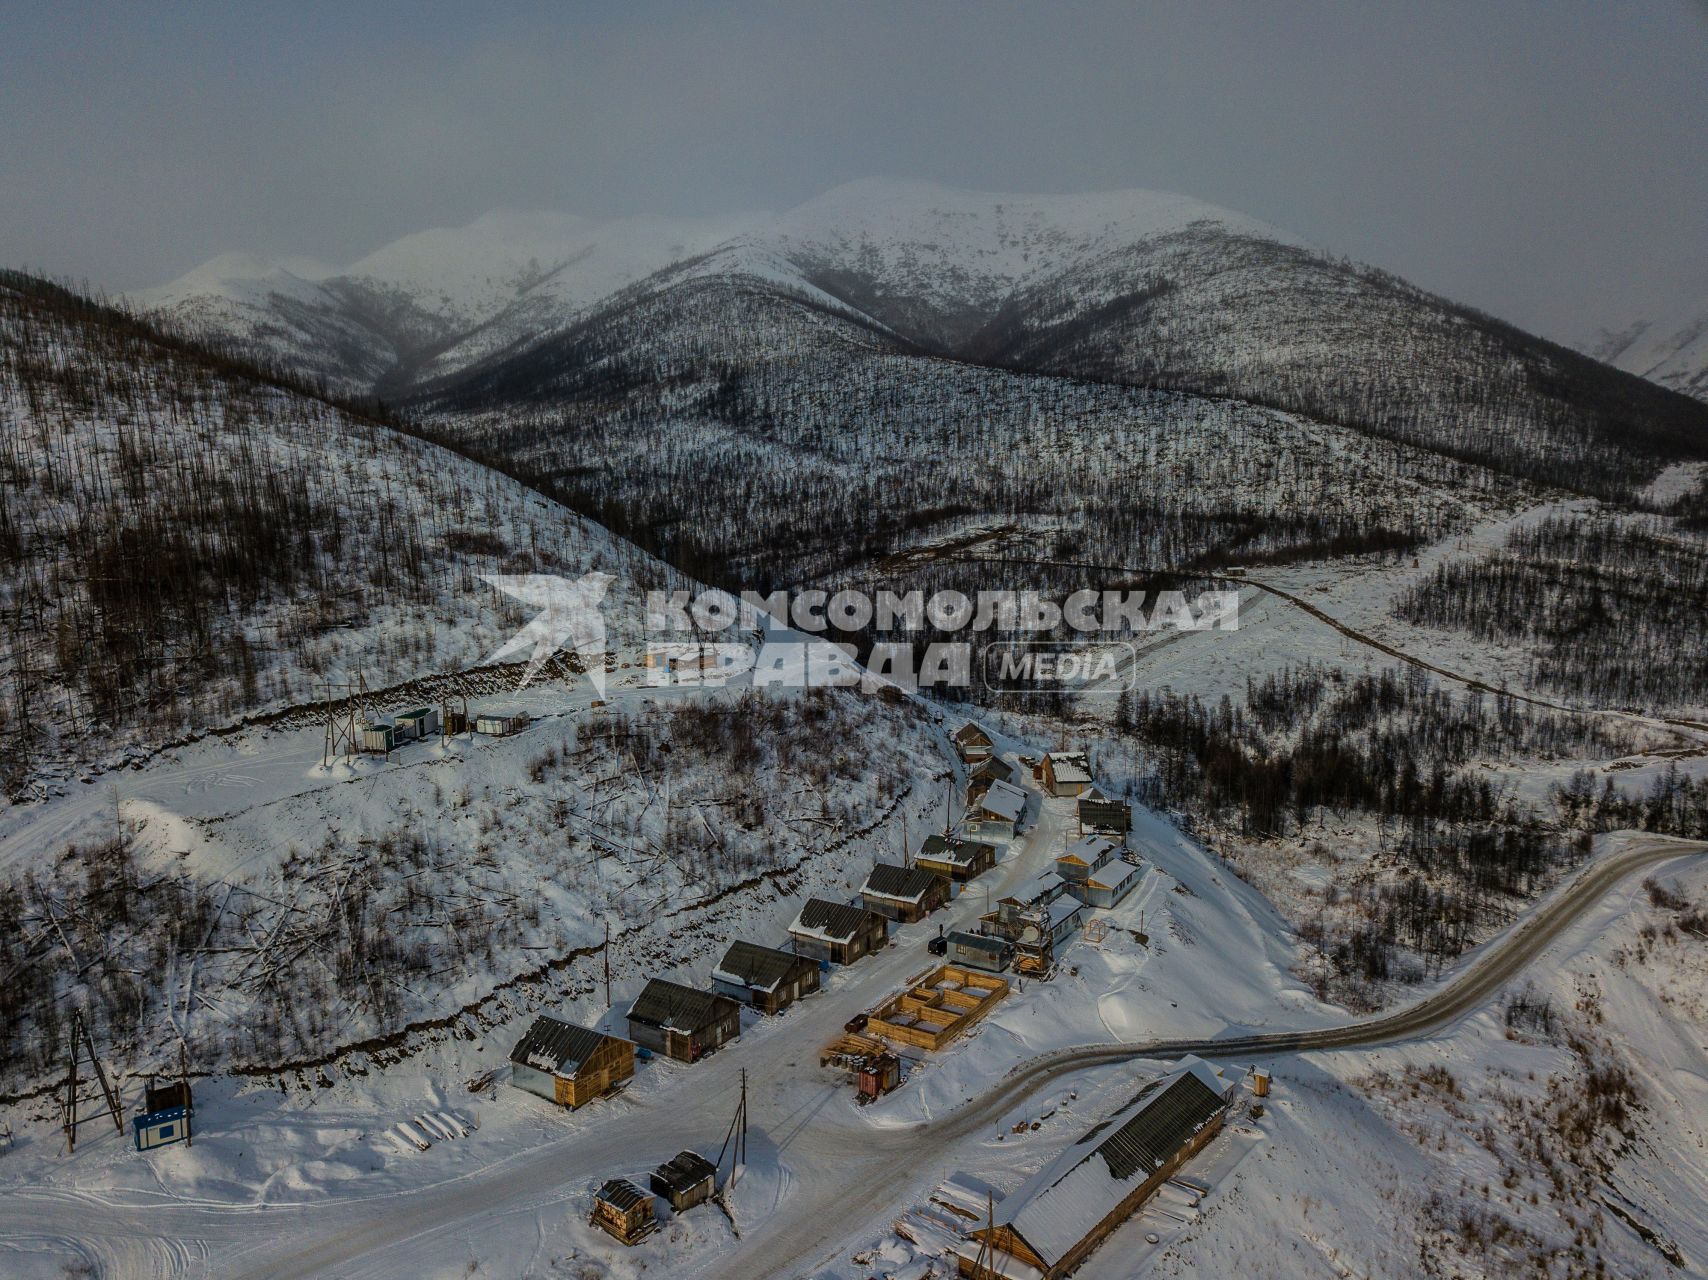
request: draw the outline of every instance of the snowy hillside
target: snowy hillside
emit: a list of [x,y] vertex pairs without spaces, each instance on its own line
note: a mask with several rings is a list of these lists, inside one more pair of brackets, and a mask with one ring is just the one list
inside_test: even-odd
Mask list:
[[9,622],[0,641],[0,732],[8,788],[23,786],[36,771],[66,769],[223,726],[241,717],[313,701],[321,678],[363,675],[376,688],[478,664],[527,616],[498,599],[478,575],[511,569],[576,576],[592,567],[618,575],[609,598],[614,641],[639,634],[641,591],[666,580],[663,566],[514,481],[400,429],[399,423],[361,415],[190,345],[166,340],[121,316],[23,276],[0,280],[0,550],[6,566],[0,593]]
[[1699,399],[1708,399],[1708,312],[1694,310],[1689,313],[1635,323],[1622,331],[1601,333],[1589,349],[1595,357],[1624,370]]

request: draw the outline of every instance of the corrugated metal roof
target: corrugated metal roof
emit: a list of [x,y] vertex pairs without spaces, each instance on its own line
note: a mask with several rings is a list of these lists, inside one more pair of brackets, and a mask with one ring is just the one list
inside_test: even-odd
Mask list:
[[1148,1083],[1127,1105],[1089,1132],[1004,1200],[995,1210],[994,1224],[1009,1226],[1052,1267],[1082,1240],[1140,1184],[1180,1150],[1225,1107],[1228,1085],[1214,1070],[1197,1058],[1186,1058],[1173,1073]]
[[879,862],[873,868],[861,892],[904,901],[917,902],[935,887],[939,877],[928,870]]
[[730,999],[667,980],[655,978],[651,980],[631,1005],[628,1016],[636,1021],[689,1034],[699,1031],[729,1016],[731,1010],[739,1011],[739,1005]]
[[609,1204],[624,1213],[645,1202],[650,1201],[651,1197],[626,1179],[611,1179],[601,1186],[596,1198]]
[[1111,800],[1082,798],[1078,805],[1078,817],[1081,824],[1094,828],[1113,828],[1125,831],[1131,827],[1130,808],[1126,803]]
[[652,1175],[653,1189],[661,1194],[686,1192],[710,1177],[715,1179],[717,1169],[706,1158],[691,1150],[684,1150],[656,1169]]
[[946,942],[952,946],[980,951],[990,954],[1000,955],[1009,949],[1009,945],[1005,940],[995,937],[962,931],[956,931],[946,934]]
[[1103,836],[1087,835],[1068,847],[1059,860],[1074,859],[1094,870],[1101,867],[1110,860],[1116,847],[1115,842]]
[[610,1037],[598,1031],[582,1027],[545,1015],[540,1015],[512,1051],[510,1061],[572,1077],[581,1064]]
[[994,856],[995,846],[985,843],[933,834],[922,843],[919,857],[960,866],[969,866],[982,855]]
[[867,927],[870,919],[879,918],[863,907],[834,903],[815,898],[808,900],[790,928],[790,932],[802,932],[841,942],[849,941]]
[[811,960],[792,953],[741,940],[731,944],[714,971],[714,975],[758,990],[773,991],[799,969],[814,967]]

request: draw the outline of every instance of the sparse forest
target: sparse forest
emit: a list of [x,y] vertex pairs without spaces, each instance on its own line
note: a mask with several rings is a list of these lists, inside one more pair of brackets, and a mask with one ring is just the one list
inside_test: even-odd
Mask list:
[[1592,705],[1620,707],[1700,707],[1708,704],[1708,636],[1702,625],[1708,595],[1708,545],[1660,517],[1605,515],[1586,517],[1554,517],[1513,531],[1503,549],[1481,560],[1450,560],[1396,602],[1395,613],[1408,622],[1466,631],[1480,639],[1524,646],[1531,654],[1528,681],[1535,687],[1557,690]]

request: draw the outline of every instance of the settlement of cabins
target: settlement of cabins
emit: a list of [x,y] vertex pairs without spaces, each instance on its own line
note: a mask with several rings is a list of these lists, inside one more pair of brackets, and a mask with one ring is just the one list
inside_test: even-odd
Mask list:
[[1126,1106],[1101,1123],[997,1204],[989,1222],[978,1225],[957,1248],[959,1275],[967,1280],[1055,1280],[1069,1274],[1220,1129],[1235,1086],[1223,1074],[1198,1058],[1182,1058],[1172,1072],[1145,1085]]

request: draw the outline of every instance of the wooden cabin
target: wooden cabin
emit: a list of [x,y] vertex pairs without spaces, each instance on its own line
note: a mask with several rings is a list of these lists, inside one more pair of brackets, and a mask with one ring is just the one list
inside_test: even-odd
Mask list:
[[1083,884],[1093,871],[1104,866],[1115,856],[1117,847],[1115,841],[1104,836],[1086,835],[1068,847],[1056,860],[1056,873],[1071,884]]
[[943,905],[948,896],[948,879],[922,867],[905,867],[880,862],[874,866],[861,890],[862,901],[867,908],[889,919],[905,924],[919,921]]
[[994,781],[971,809],[965,821],[966,830],[972,835],[995,836],[1005,839],[1012,839],[1018,831],[1027,806],[1027,793],[1020,787],[1001,781]]
[[692,1063],[740,1036],[740,1003],[728,997],[655,977],[647,985],[631,1005],[627,1015],[629,1034],[636,1044],[679,1061]]
[[1055,1280],[1073,1273],[1095,1249],[1218,1133],[1223,1123],[1234,1086],[1218,1071],[1197,1058],[1186,1058],[1172,1072],[1145,1085],[1127,1104],[996,1204],[989,1220],[978,1224],[956,1248],[959,1276],[966,1280],[1010,1280],[1017,1276]]
[[969,722],[952,734],[952,739],[956,752],[963,763],[970,765],[978,764],[991,758],[994,752],[994,744],[989,735],[976,724]]
[[1058,797],[1076,797],[1091,788],[1093,780],[1086,753],[1081,751],[1047,753],[1040,765],[1041,778],[1047,794]]
[[608,1093],[634,1075],[635,1047],[631,1042],[541,1014],[511,1052],[511,1084],[572,1110]]
[[1010,764],[998,757],[993,756],[979,765],[971,771],[966,791],[966,804],[973,807],[995,781],[1012,782],[1016,771]]
[[730,945],[712,973],[713,990],[768,1015],[779,1014],[796,1000],[819,990],[821,981],[820,967],[814,959],[795,953],[738,940]]
[[829,902],[821,899],[809,899],[788,929],[797,954],[841,964],[851,963],[888,945],[888,924],[885,917],[864,907]]
[[915,866],[963,884],[995,866],[996,848],[991,844],[965,839],[933,834],[925,840],[915,860]]
[[716,1169],[707,1159],[692,1150],[684,1150],[652,1172],[650,1181],[653,1193],[669,1202],[675,1212],[680,1213],[710,1199],[716,1190]]
[[653,1198],[625,1179],[612,1179],[603,1184],[595,1195],[591,1221],[624,1244],[632,1246],[657,1229]]

